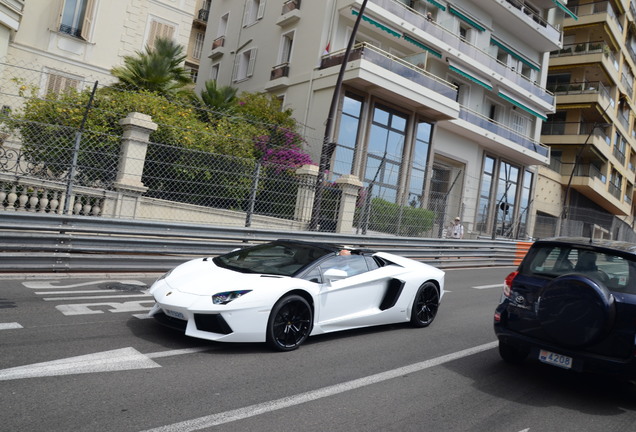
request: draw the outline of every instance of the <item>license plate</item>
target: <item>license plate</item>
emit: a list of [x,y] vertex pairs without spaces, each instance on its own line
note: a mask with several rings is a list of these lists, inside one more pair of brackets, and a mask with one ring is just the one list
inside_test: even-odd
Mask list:
[[164,313],[169,316],[175,318],[183,320],[186,320],[186,318],[184,314],[178,311],[176,311],[168,309],[164,309]]
[[540,350],[539,355],[539,360],[542,362],[559,367],[567,369],[571,369],[573,361],[571,357],[556,353],[545,350]]

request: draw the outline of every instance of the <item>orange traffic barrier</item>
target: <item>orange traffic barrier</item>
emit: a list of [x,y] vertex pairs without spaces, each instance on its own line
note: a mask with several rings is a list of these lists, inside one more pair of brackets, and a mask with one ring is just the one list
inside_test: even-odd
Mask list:
[[515,258],[513,262],[514,265],[519,265],[527,253],[529,249],[532,244],[532,242],[517,242],[516,245]]

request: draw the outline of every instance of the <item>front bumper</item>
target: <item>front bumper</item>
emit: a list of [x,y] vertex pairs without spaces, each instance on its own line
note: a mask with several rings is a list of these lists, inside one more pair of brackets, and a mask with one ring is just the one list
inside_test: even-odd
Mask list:
[[211,295],[203,296],[180,292],[159,280],[150,290],[156,302],[148,314],[162,324],[183,332],[188,336],[214,341],[235,342],[265,342],[267,322],[269,317],[270,308],[262,307],[237,307],[232,303],[225,305],[213,305]]

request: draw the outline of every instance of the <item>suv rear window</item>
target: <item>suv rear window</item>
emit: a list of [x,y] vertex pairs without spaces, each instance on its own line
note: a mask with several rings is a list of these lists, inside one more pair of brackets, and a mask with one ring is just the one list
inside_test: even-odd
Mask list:
[[601,251],[565,245],[549,245],[535,248],[534,254],[521,270],[523,274],[553,278],[570,273],[581,273],[595,278],[603,282],[608,289],[613,291],[636,294],[636,276],[634,262],[621,256]]

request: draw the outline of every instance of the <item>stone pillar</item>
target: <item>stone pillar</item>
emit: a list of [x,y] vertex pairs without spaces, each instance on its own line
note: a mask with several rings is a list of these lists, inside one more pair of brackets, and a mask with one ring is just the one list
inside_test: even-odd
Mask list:
[[141,181],[145,162],[150,133],[157,129],[158,125],[152,121],[151,117],[142,113],[133,112],[119,122],[123,129],[122,142],[121,146],[118,170],[114,186],[119,194],[116,214],[120,217],[134,218],[137,212],[139,197],[148,190]]
[[304,165],[296,170],[296,174],[299,179],[299,185],[297,193],[295,210],[294,215],[295,220],[308,223],[310,222],[313,208],[313,204],[315,192],[316,179],[318,175],[318,166],[314,165]]
[[363,186],[362,182],[354,175],[349,174],[339,177],[335,182],[336,184],[341,191],[341,197],[338,212],[338,218],[335,232],[348,234],[352,233],[354,216],[355,212],[357,199],[359,191]]

